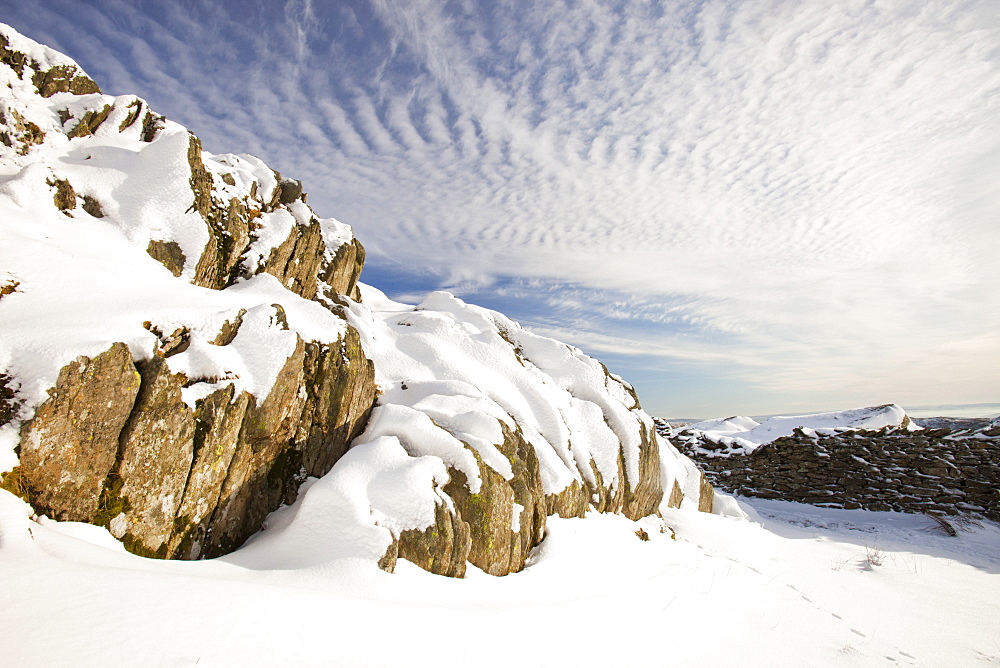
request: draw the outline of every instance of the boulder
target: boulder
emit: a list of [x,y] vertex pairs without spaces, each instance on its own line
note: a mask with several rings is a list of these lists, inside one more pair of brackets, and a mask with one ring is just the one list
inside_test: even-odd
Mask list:
[[30,490],[29,499],[38,511],[58,519],[87,522],[94,521],[105,480],[117,460],[120,435],[131,413],[140,385],[140,376],[133,364],[131,352],[125,344],[118,343],[92,359],[81,357],[62,368],[54,388],[49,391],[50,397],[36,409],[34,418],[22,427],[19,456],[21,471]]

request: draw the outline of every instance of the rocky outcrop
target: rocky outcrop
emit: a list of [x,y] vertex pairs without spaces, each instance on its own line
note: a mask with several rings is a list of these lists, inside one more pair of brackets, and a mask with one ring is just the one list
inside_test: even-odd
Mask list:
[[[182,276],[189,262],[194,264],[187,275],[195,285],[220,290],[259,273],[273,274],[289,290],[309,300],[319,295],[328,303],[336,303],[338,294],[359,298],[356,286],[364,259],[364,249],[353,236],[329,247],[319,221],[306,206],[302,183],[265,168],[249,183],[236,184],[232,174],[221,173],[207,164],[200,140],[192,134],[187,136],[186,156],[190,171],[188,182],[193,198],[190,209],[203,219],[208,239],[203,248],[185,253],[176,240],[168,237],[142,240],[148,254],[164,264],[176,276]],[[55,64],[42,62],[11,47],[9,38],[0,32],[0,62],[11,67],[17,75],[33,82],[40,96],[49,97],[61,92],[84,96],[84,104],[57,104],[61,129],[71,140],[95,137],[99,132],[127,134],[148,143],[161,139],[167,120],[151,111],[145,102],[132,96],[113,97],[100,94],[98,86],[65,58],[48,50],[43,51]],[[0,104],[0,142],[23,156],[45,140],[46,132],[20,109]],[[263,226],[262,216],[279,211],[295,211],[295,221],[284,240],[272,246],[260,260],[247,260]],[[57,207],[67,213],[77,207],[77,196],[82,197],[84,211],[96,217],[105,216],[104,206],[88,192],[77,193],[69,180],[58,177],[51,179]]]
[[166,357],[159,355],[134,365],[127,347],[119,343],[92,360],[82,358],[64,368],[50,397],[23,426],[18,475],[27,487],[25,497],[40,511],[58,518],[104,525],[132,551],[140,555],[173,558],[213,557],[229,552],[260,528],[267,514],[284,503],[292,503],[305,476],[321,476],[329,470],[364,425],[375,397],[372,364],[361,353],[356,334],[350,329],[344,340],[333,344],[304,343],[299,339],[266,399],[259,403],[246,391],[236,395],[230,383],[188,406],[181,394],[189,379],[170,370]]
[[31,80],[42,97],[50,97],[59,92],[69,92],[79,95],[93,93],[100,93],[100,89],[95,82],[84,74],[76,66],[65,64],[47,68],[31,57],[11,47],[8,38],[0,33],[0,63],[9,65],[19,76],[23,75],[25,68],[31,69]]
[[[193,284],[214,289],[224,289],[238,280],[263,272],[273,275],[291,292],[311,300],[321,293],[326,299],[335,300],[335,295],[348,295],[355,299],[360,298],[356,287],[364,260],[364,248],[355,238],[340,245],[334,253],[328,253],[319,220],[313,216],[304,221],[297,220],[285,240],[270,250],[268,256],[252,270],[245,266],[244,259],[261,224],[262,215],[300,201],[304,204],[301,182],[283,178],[275,172],[276,185],[269,200],[256,183],[244,198],[232,197],[227,201],[216,194],[214,177],[204,165],[200,140],[191,135],[187,156],[191,170],[190,184],[195,197],[193,207],[206,222],[210,239],[197,263]],[[160,249],[150,249],[150,254],[176,272],[178,264],[176,253],[168,256]]]
[[37,124],[24,118],[22,114],[15,109],[8,109],[6,113],[0,109],[0,143],[10,148],[15,148],[20,155],[24,155],[35,145],[41,144],[45,138],[45,134]]
[[[287,238],[279,245],[271,251],[262,268],[263,271],[274,276],[288,289],[308,299],[315,298],[319,288],[318,282],[325,246],[318,221],[313,220],[307,225],[296,224]],[[344,294],[348,294],[355,287],[351,285]]]
[[[170,364],[202,337],[201,367],[217,348],[222,360],[268,354],[234,348],[247,309],[241,309],[205,341],[203,318],[213,316],[190,314],[191,326],[143,324],[157,338],[153,354],[125,331],[102,352],[64,365],[47,397],[28,406],[17,390],[31,380],[0,368],[0,425],[13,422],[20,432],[17,467],[0,475],[0,484],[30,501],[37,511],[59,519],[89,522],[105,526],[133,552],[147,556],[188,559],[226,554],[260,529],[268,512],[294,500],[305,477],[325,475],[364,427],[376,396],[372,362],[366,358],[356,331],[338,319],[328,335],[294,336],[295,344],[271,383],[254,395],[232,373],[210,378],[190,377]],[[254,159],[244,160],[239,184],[203,151],[199,139],[151,111],[138,97],[108,97],[68,59],[3,27],[0,31],[0,67],[8,66],[9,93],[0,98],[0,148],[22,174],[43,173],[54,209],[67,216],[109,217],[137,246],[169,269],[175,278],[220,291],[263,272],[273,275],[289,290],[287,302],[303,298],[333,309],[344,295],[357,294],[356,285],[364,252],[347,230],[325,238],[323,224],[305,205],[301,182],[282,178]],[[141,212],[156,219],[157,238],[142,237],[116,200],[100,201],[90,190],[76,188],[69,177],[35,163],[35,154],[57,133],[65,133],[71,155],[74,146],[114,146],[117,153],[132,155],[131,170],[158,166],[187,161],[188,177],[157,184],[141,173],[128,199],[140,202],[160,190],[190,194],[191,210]],[[261,260],[248,264],[247,255],[262,233],[266,213],[292,221],[285,242],[276,243]],[[254,324],[254,329],[290,331],[282,305],[273,304],[274,319]],[[195,258],[181,246],[188,239],[199,239],[195,215],[203,219],[208,243]],[[65,162],[99,163],[87,149]],[[134,147],[136,139],[153,145],[146,159]],[[4,283],[2,297],[21,291],[14,280]],[[54,98],[49,107],[30,100],[32,85],[40,98]],[[74,328],[52,312],[50,326]],[[268,346],[268,335],[257,333],[258,346]],[[100,179],[97,171],[76,183]]]
[[380,567],[390,572],[394,571],[397,558],[402,557],[429,572],[450,577],[464,577],[472,545],[470,526],[453,508],[440,504],[435,507],[435,517],[432,526],[423,530],[404,530],[389,547],[386,554],[379,563]]
[[[531,552],[544,539],[547,516],[582,517],[589,511],[623,514],[633,520],[657,513],[663,498],[660,443],[652,424],[637,420],[634,426],[641,442],[636,449],[638,476],[626,473],[626,448],[619,444],[615,479],[606,479],[592,458],[589,463],[589,475],[583,475],[557,493],[547,493],[537,452],[518,424],[509,425],[502,420],[497,420],[503,439],[495,446],[510,466],[510,474],[501,474],[495,462],[491,467],[475,447],[465,442],[464,450],[475,463],[475,485],[462,467],[449,466],[449,481],[441,490],[448,496],[448,504],[439,507],[433,524],[426,529],[406,531],[397,536],[384,561],[389,569],[396,558],[404,558],[432,572],[445,575],[459,575],[464,568],[456,568],[452,557],[464,554],[467,561],[488,574],[500,576],[524,569]],[[712,511],[713,487],[691,467],[701,483],[694,502],[704,511]],[[669,505],[678,508],[684,499],[684,493],[674,479]],[[629,405],[637,409],[638,401],[629,387],[621,385],[630,395]],[[601,367],[608,383],[620,384]]]
[[68,133],[69,138],[78,138],[93,135],[102,124],[106,121],[112,110],[112,105],[105,105],[101,108],[87,111],[84,115]]
[[335,301],[337,295],[348,295],[355,301],[361,301],[358,285],[366,254],[364,247],[355,239],[350,242],[342,244],[337,250],[332,260],[321,267],[318,285],[322,286],[322,294],[328,300]]
[[330,470],[346,451],[350,443],[365,425],[375,399],[373,363],[366,358],[355,329],[347,328],[344,340],[332,345],[311,342],[305,344],[303,363],[303,382],[306,394],[294,441],[302,444],[301,464],[307,475],[317,477]]
[[23,427],[19,455],[21,473],[29,490],[29,498],[35,508],[58,519],[89,522],[95,517],[104,482],[117,457],[120,434],[131,413],[141,379],[133,364],[131,353],[124,344],[115,344],[107,351],[91,359],[81,357],[61,370],[57,384],[50,392],[51,397],[36,409],[34,418]]
[[[503,575],[522,570],[531,549],[540,543],[544,533],[546,508],[537,458],[532,448],[517,431],[513,431],[504,425],[504,442],[498,447],[512,465],[513,476],[509,481],[483,463],[474,449],[468,448],[477,461],[481,485],[476,493],[471,492],[466,475],[455,468],[449,470],[451,481],[443,488],[453,501],[459,517],[469,525],[470,543],[467,560],[490,575]],[[401,549],[400,555],[408,558],[407,552]]]
[[415,308],[393,302],[365,285],[365,302],[348,307],[349,322],[355,322],[375,355],[382,393],[366,432],[357,440],[363,444],[391,438],[412,458],[435,458],[445,465],[448,479],[434,492],[443,500],[434,517],[410,518],[407,532],[393,531],[394,542],[383,562],[405,558],[439,574],[454,571],[446,555],[465,554],[469,563],[488,574],[503,575],[522,570],[544,536],[548,517],[582,518],[590,512],[619,513],[635,520],[658,512],[668,488],[668,506],[696,509],[712,510],[711,489],[691,462],[661,441],[631,387],[581,350],[530,332],[499,313],[466,303],[447,293],[433,293]]
[[[485,464],[473,447],[466,448],[476,459],[480,481],[478,491],[473,494],[466,473],[453,467],[449,469],[450,482],[443,488],[452,502],[452,508],[439,507],[434,524],[426,530],[404,532],[392,546],[385,567],[390,570],[396,557],[404,558],[434,573],[462,577],[465,566],[455,566],[456,555],[464,555],[465,560],[491,575],[504,575],[523,570],[531,552],[544,539],[547,516],[582,517],[590,510],[623,514],[633,520],[655,514],[661,501],[659,449],[654,430],[650,429],[644,434],[641,462],[642,477],[636,486],[624,485],[609,490],[594,465],[595,483],[584,485],[575,482],[557,494],[545,495],[537,455],[520,431],[501,423],[504,439],[498,447],[511,464],[513,476],[508,480]],[[699,510],[711,512],[714,489],[702,476]],[[669,507],[679,507],[684,496],[675,481]],[[620,464],[620,480],[627,479]]]
[[947,429],[916,431],[889,427],[878,430],[862,430],[826,435],[807,434],[800,429],[790,436],[780,438],[747,454],[711,456],[713,443],[698,443],[677,439],[678,445],[702,467],[715,485],[726,491],[746,496],[773,498],[834,507],[944,514],[972,513],[1000,521],[1000,427],[951,431]]
[[147,247],[147,254],[165,266],[175,277],[179,277],[183,272],[186,262],[186,258],[179,244],[174,241],[151,240]]

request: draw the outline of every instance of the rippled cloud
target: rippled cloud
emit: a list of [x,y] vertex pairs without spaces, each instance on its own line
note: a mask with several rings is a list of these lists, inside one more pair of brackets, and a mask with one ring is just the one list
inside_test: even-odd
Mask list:
[[[747,413],[878,402],[995,401],[1000,372],[1000,98],[1000,6],[992,0],[940,3],[832,1],[574,2],[410,1],[246,3],[71,2],[51,0],[13,8],[5,21],[77,58],[112,93],[136,92],[204,138],[208,150],[254,152],[285,173],[303,178],[314,208],[350,223],[369,250],[373,272],[398,293],[410,290],[389,280],[409,272],[420,289],[440,287],[506,310],[540,330],[554,332],[598,355],[606,352],[641,365],[700,364],[701,373],[746,388]],[[710,402],[711,387],[700,383],[698,402]]]

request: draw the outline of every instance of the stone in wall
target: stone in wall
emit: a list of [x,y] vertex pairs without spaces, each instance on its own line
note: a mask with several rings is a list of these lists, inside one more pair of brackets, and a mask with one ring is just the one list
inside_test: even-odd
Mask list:
[[710,443],[695,442],[687,438],[675,439],[676,444],[702,468],[715,485],[726,491],[742,495],[782,499],[827,506],[922,513],[972,514],[1000,521],[1000,429],[989,427],[959,430],[937,429],[912,432],[901,429],[885,428],[873,431],[851,431],[830,435],[809,436],[801,431],[759,447],[749,454],[710,457]]

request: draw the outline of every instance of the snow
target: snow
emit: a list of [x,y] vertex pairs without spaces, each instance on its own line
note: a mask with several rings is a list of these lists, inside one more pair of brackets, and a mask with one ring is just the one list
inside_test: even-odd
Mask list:
[[384,437],[393,437],[405,447],[407,452],[413,456],[432,456],[464,473],[468,480],[469,490],[473,493],[479,493],[481,486],[478,466],[473,454],[464,448],[463,444],[446,430],[435,425],[425,413],[402,405],[391,404],[375,407],[365,432],[357,439],[359,443],[367,443]]
[[729,447],[725,452],[703,450],[707,456],[725,456],[731,454],[744,454],[779,438],[792,435],[795,429],[800,429],[808,436],[827,435],[859,430],[876,430],[885,427],[903,428],[911,431],[923,428],[908,419],[905,410],[894,404],[823,413],[792,416],[777,416],[766,419],[762,424],[745,415],[712,419],[690,424],[680,430],[678,435],[682,438],[707,441]]
[[512,515],[511,530],[514,534],[520,532],[521,516],[525,508],[522,504],[514,503]]
[[225,558],[226,562],[257,569],[265,568],[280,570],[315,568],[323,569],[342,561],[361,560],[369,567],[383,557],[394,536],[407,529],[426,529],[433,520],[435,505],[450,505],[450,500],[440,489],[448,480],[448,475],[439,458],[410,456],[395,437],[383,436],[351,449],[329,474],[320,479],[310,479],[301,489],[296,504],[279,509],[268,517],[266,530],[257,534],[238,551]]
[[[434,455],[465,473],[475,493],[480,483],[476,461],[463,444],[470,446],[484,463],[507,480],[514,475],[508,458],[496,447],[504,442],[503,428],[519,431],[538,456],[544,493],[556,494],[575,482],[594,482],[595,468],[608,488],[637,483],[641,429],[654,434],[652,419],[638,407],[630,388],[577,348],[529,332],[500,313],[465,303],[447,292],[433,292],[417,307],[392,301],[375,288],[361,284],[362,303],[350,303],[347,320],[359,331],[365,352],[375,363],[376,381],[382,393],[367,430],[356,442],[388,435],[395,436],[412,455]],[[660,443],[662,481],[668,496],[675,479],[689,497],[684,507],[697,506],[699,474],[691,462],[665,443]],[[626,480],[619,480],[618,457],[624,458]]]
[[[259,158],[246,154],[222,154],[216,155],[203,151],[202,159],[205,166],[213,175],[213,186],[218,192],[231,197],[239,197],[250,192],[254,183],[258,184],[256,199],[261,202],[267,202],[271,200],[278,182],[274,172]],[[228,173],[233,179],[235,185],[229,186],[222,177]]]
[[[936,530],[931,519],[917,515],[822,509],[787,502],[739,500],[754,522],[678,510],[636,522],[614,515],[593,515],[581,520],[549,519],[547,537],[525,571],[498,579],[473,570],[465,581],[436,577],[402,561],[391,576],[373,564],[389,530],[374,525],[342,538],[330,531],[329,510],[364,515],[365,509],[352,504],[359,489],[373,499],[392,486],[359,458],[349,461],[338,479],[312,481],[298,504],[270,516],[267,530],[231,556],[200,562],[165,562],[128,555],[103,530],[85,525],[30,520],[23,503],[0,492],[0,574],[5,582],[0,621],[5,636],[4,659],[9,665],[153,663],[157,665],[509,665],[513,653],[529,665],[901,665],[976,665],[1000,662],[996,619],[1000,611],[1000,525],[969,523],[953,539]],[[387,439],[379,443],[387,462],[414,462]],[[490,643],[490,631],[507,638],[502,650]],[[651,537],[647,543],[634,535],[641,527]]]

